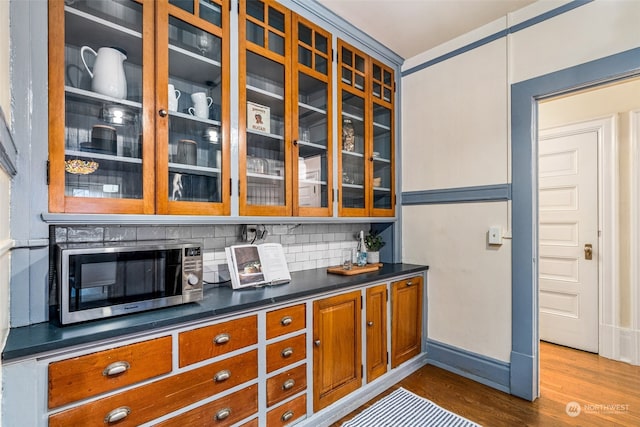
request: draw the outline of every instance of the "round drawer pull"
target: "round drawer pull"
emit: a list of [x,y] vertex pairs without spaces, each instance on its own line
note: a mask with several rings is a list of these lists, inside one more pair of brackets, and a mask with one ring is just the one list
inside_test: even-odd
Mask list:
[[295,380],[293,379],[289,379],[283,383],[282,388],[284,390],[289,390],[293,388],[295,384]]
[[292,347],[288,347],[284,349],[283,349],[281,353],[281,355],[283,358],[287,358],[293,355],[294,351]]
[[317,347],[319,347],[321,343],[321,341],[319,340],[315,340],[314,343]]
[[125,361],[120,361],[109,364],[103,371],[102,374],[104,376],[115,376],[120,374],[126,371],[130,368],[130,364]]
[[231,376],[231,372],[228,370],[223,370],[215,374],[214,379],[215,382],[220,382],[228,380]]
[[213,339],[214,343],[220,345],[220,344],[224,344],[230,341],[230,335],[226,333],[222,333],[218,335]]
[[281,320],[280,322],[282,326],[289,326],[293,321],[292,317],[290,316],[284,316]]
[[121,420],[125,418],[130,414],[131,410],[129,407],[124,406],[115,409],[111,411],[105,416],[104,421],[106,423],[114,423]]
[[288,410],[281,416],[281,420],[284,422],[289,421],[294,416],[294,412],[292,410]]
[[219,421],[228,418],[231,414],[231,409],[227,407],[222,409],[221,409],[216,413],[215,418],[215,419]]
[[368,321],[367,323],[367,327],[368,326],[370,327],[374,325],[373,321]]

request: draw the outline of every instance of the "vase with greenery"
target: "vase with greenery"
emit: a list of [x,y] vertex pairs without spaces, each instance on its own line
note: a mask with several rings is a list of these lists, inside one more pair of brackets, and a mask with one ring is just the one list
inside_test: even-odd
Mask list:
[[367,262],[371,264],[379,263],[379,251],[385,244],[385,243],[377,230],[370,230],[364,239],[367,250]]

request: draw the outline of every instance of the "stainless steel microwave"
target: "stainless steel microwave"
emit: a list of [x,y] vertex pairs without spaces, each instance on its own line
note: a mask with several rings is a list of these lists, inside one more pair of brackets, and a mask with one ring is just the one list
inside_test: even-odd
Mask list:
[[195,243],[171,241],[101,243],[80,243],[58,244],[56,248],[56,274],[59,297],[60,320],[62,324],[68,324],[203,300],[203,284],[202,280],[203,262],[201,245]]

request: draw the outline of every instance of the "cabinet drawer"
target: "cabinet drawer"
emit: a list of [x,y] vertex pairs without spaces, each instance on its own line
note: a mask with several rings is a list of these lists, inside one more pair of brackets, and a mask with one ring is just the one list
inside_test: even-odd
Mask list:
[[227,426],[235,423],[257,412],[258,408],[258,385],[253,385],[242,390],[221,398],[158,424],[156,426],[167,427],[198,426]]
[[306,413],[306,395],[302,395],[279,407],[272,410],[267,413],[267,427],[284,426],[290,424],[304,416]]
[[306,365],[302,365],[268,379],[267,380],[267,406],[272,406],[272,405],[298,393],[306,388],[307,384],[306,377]]
[[48,368],[48,407],[53,408],[115,389],[170,372],[172,368],[172,346],[171,337],[160,338],[138,343],[51,363]]
[[303,360],[306,356],[306,334],[302,334],[285,340],[270,344],[267,347],[267,373],[281,368],[297,361]]
[[127,413],[126,417],[117,422],[119,427],[138,425],[253,379],[257,378],[257,349],[224,360],[189,371],[174,375],[121,393],[110,396],[54,414],[49,417],[49,426],[92,426],[109,424],[106,420],[110,414]]
[[237,349],[257,343],[257,318],[255,315],[189,331],[180,333],[179,336],[179,363],[180,367],[218,356]]
[[266,315],[266,337],[269,339],[299,330],[304,329],[306,324],[306,319],[305,304],[301,304],[294,306],[280,309],[268,312]]

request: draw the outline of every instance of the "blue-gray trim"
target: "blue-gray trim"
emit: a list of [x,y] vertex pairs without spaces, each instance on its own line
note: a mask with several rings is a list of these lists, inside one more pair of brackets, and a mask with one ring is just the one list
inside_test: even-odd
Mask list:
[[10,176],[15,176],[17,173],[16,161],[17,157],[17,149],[16,147],[2,108],[0,106],[0,167]]
[[438,204],[503,201],[511,200],[511,184],[499,184],[492,185],[468,187],[464,187],[430,190],[413,191],[403,192],[401,200],[403,206],[410,205]]
[[525,81],[512,85],[511,95],[512,187],[512,314],[511,394],[530,400],[537,398],[538,374],[538,280],[537,225],[538,221],[537,178],[537,100],[556,94],[560,94],[640,74],[640,47]]
[[522,30],[554,17],[562,14],[589,3],[595,0],[575,0],[571,2],[540,15],[485,37],[481,39],[445,54],[410,68],[402,72],[402,77],[404,77],[444,61],[507,36],[508,35]]
[[458,374],[502,391],[509,393],[510,373],[510,364],[508,363],[452,346],[433,340],[427,340],[427,349],[428,363]]

